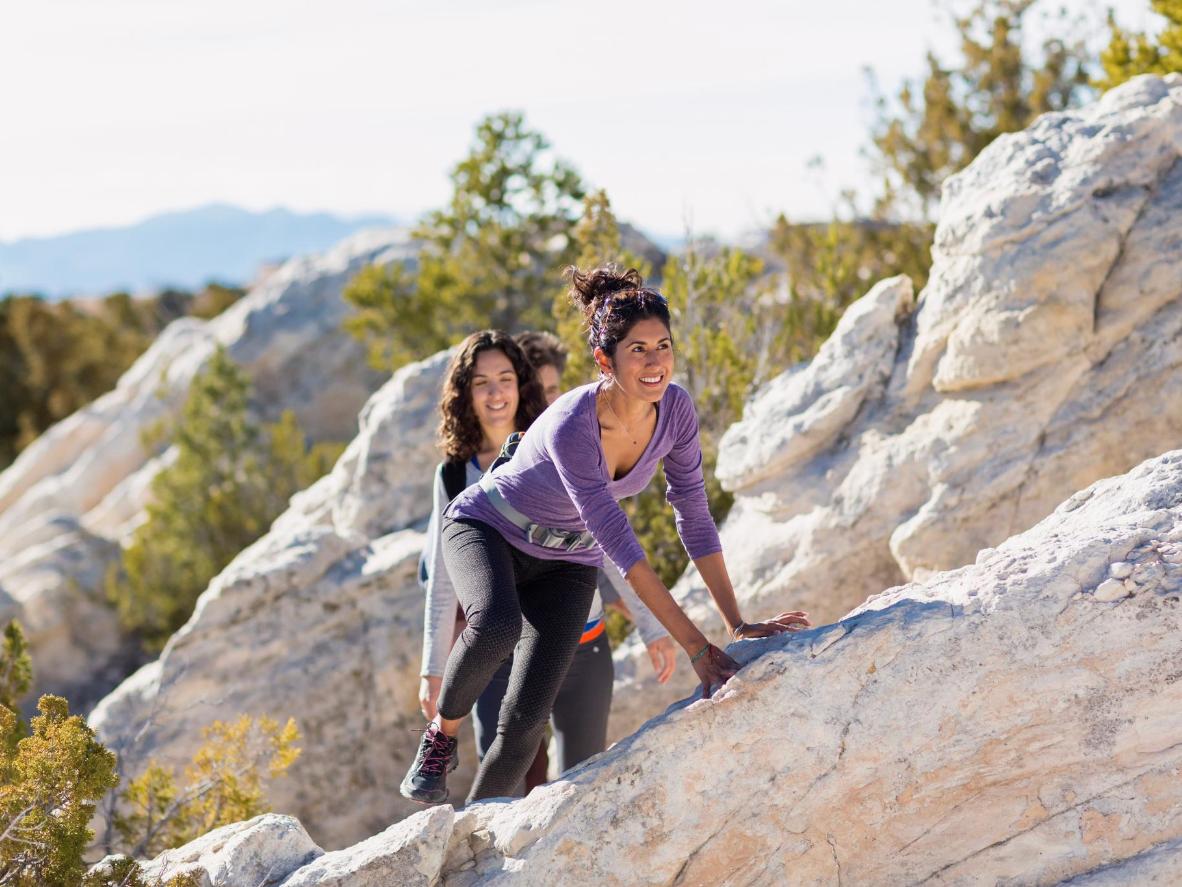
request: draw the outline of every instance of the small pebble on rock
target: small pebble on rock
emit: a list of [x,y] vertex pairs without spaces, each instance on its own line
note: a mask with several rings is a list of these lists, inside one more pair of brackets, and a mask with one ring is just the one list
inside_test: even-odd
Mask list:
[[1127,562],[1116,562],[1110,565],[1109,571],[1111,576],[1116,579],[1124,579],[1130,576],[1133,570],[1133,565]]
[[1129,595],[1129,592],[1122,581],[1115,579],[1107,579],[1097,587],[1093,595],[1094,599],[1099,601],[1108,602],[1119,600]]

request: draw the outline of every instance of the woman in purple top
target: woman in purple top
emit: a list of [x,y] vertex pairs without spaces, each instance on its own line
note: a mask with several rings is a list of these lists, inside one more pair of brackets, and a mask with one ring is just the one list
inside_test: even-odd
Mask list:
[[400,787],[403,796],[428,804],[447,799],[446,773],[455,767],[455,738],[462,720],[503,660],[514,654],[514,665],[493,744],[484,757],[468,800],[508,795],[528,768],[581,634],[595,588],[595,571],[606,555],[619,569],[642,600],[686,652],[708,696],[738,670],[738,664],[707,639],[676,603],[647,560],[617,500],[644,490],[662,458],[678,532],[734,638],[760,637],[809,625],[805,613],[784,613],[765,623],[746,623],[741,617],[705,494],[696,413],[686,390],[671,383],[675,359],[666,299],[644,285],[638,272],[608,268],[572,275],[571,298],[584,312],[601,381],[574,389],[558,399],[533,423],[513,458],[457,497],[446,510],[442,530],[444,560],[468,622],[448,657],[436,716],[425,732],[415,761]]

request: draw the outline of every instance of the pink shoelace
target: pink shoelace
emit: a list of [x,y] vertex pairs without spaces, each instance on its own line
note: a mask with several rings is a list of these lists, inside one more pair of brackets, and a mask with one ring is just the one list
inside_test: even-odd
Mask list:
[[423,759],[419,767],[419,772],[435,775],[441,773],[446,766],[451,756],[452,741],[433,724],[428,726],[426,730],[421,731],[427,739],[427,743]]

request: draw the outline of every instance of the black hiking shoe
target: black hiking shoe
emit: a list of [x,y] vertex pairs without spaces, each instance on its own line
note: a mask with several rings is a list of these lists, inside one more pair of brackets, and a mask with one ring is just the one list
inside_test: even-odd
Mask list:
[[410,769],[400,785],[400,793],[408,799],[425,804],[437,804],[446,801],[448,794],[446,775],[458,767],[457,740],[446,736],[435,724],[430,724],[423,733],[417,756]]

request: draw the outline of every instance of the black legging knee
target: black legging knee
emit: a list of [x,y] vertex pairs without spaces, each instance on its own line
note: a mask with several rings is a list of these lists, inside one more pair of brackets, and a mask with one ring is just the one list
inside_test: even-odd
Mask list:
[[438,704],[440,715],[455,720],[467,714],[502,662],[517,649],[495,739],[483,760],[468,800],[509,795],[524,775],[535,754],[545,726],[583,630],[596,585],[596,568],[564,561],[541,560],[512,547],[497,531],[480,521],[445,519],[442,530],[444,560],[468,623],[454,645],[448,660]]

